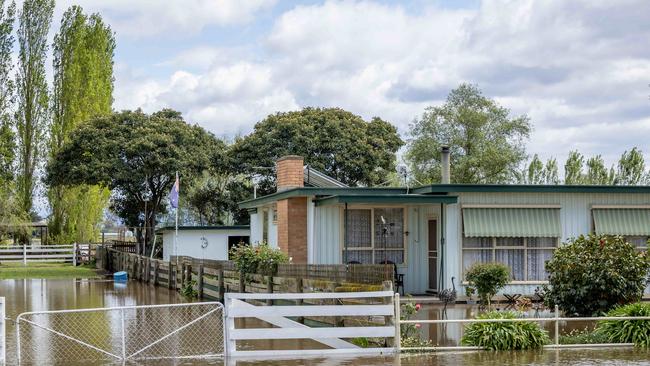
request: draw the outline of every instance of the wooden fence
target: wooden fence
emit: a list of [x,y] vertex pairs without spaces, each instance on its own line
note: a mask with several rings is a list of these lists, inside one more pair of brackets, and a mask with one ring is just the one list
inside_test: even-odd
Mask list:
[[162,260],[120,251],[104,246],[98,246],[96,250],[96,261],[97,267],[111,272],[126,271],[131,279],[147,282],[153,285],[179,290],[191,283],[201,299],[223,301],[225,292],[248,293],[280,293],[378,291],[392,290],[394,270],[391,265],[304,265],[288,264],[279,266],[278,273],[274,276],[255,274],[242,275],[235,269],[233,261],[204,260],[188,257],[172,257],[170,261]]

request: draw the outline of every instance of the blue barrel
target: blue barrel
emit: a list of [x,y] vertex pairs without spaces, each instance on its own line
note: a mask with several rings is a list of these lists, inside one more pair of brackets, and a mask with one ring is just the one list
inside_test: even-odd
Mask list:
[[127,281],[128,277],[128,276],[127,272],[123,271],[113,273],[114,281],[120,282],[124,282]]

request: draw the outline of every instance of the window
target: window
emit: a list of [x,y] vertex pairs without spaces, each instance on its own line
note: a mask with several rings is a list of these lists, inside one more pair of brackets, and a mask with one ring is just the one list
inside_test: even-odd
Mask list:
[[545,262],[551,258],[554,250],[557,246],[559,239],[550,237],[463,237],[463,271],[475,263],[499,262],[509,266],[514,281],[544,281],[548,278],[544,266]]
[[[345,239],[343,250],[344,263],[353,263],[372,264],[389,263],[400,264],[404,263],[404,208],[375,208],[373,209],[347,209],[347,217]],[[346,253],[345,247],[346,243],[348,249]]]
[[636,247],[636,249],[640,251],[649,249],[648,248],[648,243],[649,237],[645,236],[624,236],[624,239]]

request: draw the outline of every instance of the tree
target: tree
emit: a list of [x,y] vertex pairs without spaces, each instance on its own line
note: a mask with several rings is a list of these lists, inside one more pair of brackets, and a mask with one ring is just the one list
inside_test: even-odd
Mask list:
[[190,214],[194,216],[199,225],[221,225],[248,224],[250,216],[246,210],[240,210],[237,204],[241,201],[251,198],[251,182],[243,175],[237,175],[225,173],[219,173],[211,169],[205,171],[189,185],[184,196],[190,209]]
[[599,185],[609,185],[614,184],[614,174],[613,169],[608,170],[604,165],[604,161],[601,155],[597,155],[588,159],[586,164],[587,168],[586,176],[584,177],[584,181],[586,184]]
[[14,174],[13,166],[15,157],[15,135],[11,127],[11,117],[10,110],[12,109],[14,100],[14,84],[10,75],[13,64],[11,56],[14,40],[12,33],[15,16],[15,3],[11,3],[5,8],[5,0],[0,0],[0,184],[4,186],[9,182],[13,180]]
[[403,143],[399,137],[396,128],[389,123],[376,117],[367,123],[360,117],[349,112],[338,108],[305,108],[300,111],[284,112],[271,115],[256,124],[253,133],[235,142],[229,153],[235,171],[262,175],[266,181],[272,181],[272,172],[269,168],[273,167],[277,159],[285,155],[299,155],[305,157],[305,163],[348,185],[372,186],[381,183],[386,175],[395,169],[396,153]]
[[18,39],[19,43],[18,66],[18,71],[16,76],[18,108],[15,118],[15,122],[17,133],[16,137],[18,149],[18,170],[17,187],[21,209],[28,214],[32,211],[32,201],[36,180],[35,173],[39,160],[43,153],[45,130],[48,119],[48,95],[45,71],[45,61],[48,48],[47,37],[50,27],[54,6],[54,0],[25,0],[19,15]]
[[433,107],[428,107],[420,119],[414,121],[410,129],[410,139],[406,154],[406,159],[417,181],[424,183],[440,182],[440,148],[445,145],[450,146],[451,156],[451,183],[504,183],[513,181],[517,177],[518,168],[525,158],[524,142],[528,139],[531,129],[529,118],[525,115],[511,118],[509,109],[500,106],[493,100],[486,98],[476,86],[469,84],[463,84],[451,91],[444,105]]
[[[98,14],[86,15],[80,6],[72,6],[63,15],[60,29],[54,38],[53,51],[54,86],[52,100],[52,123],[50,133],[50,160],[54,157],[77,126],[93,117],[111,114],[112,105],[113,77],[113,60],[115,45],[113,33]],[[82,242],[91,241],[99,235],[98,225],[101,221],[108,202],[110,192],[102,186],[83,186],[71,187],[51,187],[48,193],[52,214],[49,227],[51,235],[59,242]]]
[[616,176],[616,184],[621,185],[638,185],[643,184],[647,181],[645,171],[645,165],[643,155],[641,151],[635,147],[632,150],[623,152],[618,164],[618,168]]
[[556,185],[560,183],[557,160],[555,158],[551,158],[547,160],[544,169],[545,184],[552,184]]
[[564,183],[568,185],[574,185],[583,184],[584,180],[583,171],[584,160],[584,156],[577,151],[571,151],[568,156],[567,160],[564,167],[565,173],[565,178]]
[[598,315],[611,309],[616,306],[640,300],[647,282],[650,268],[650,258],[647,251],[639,253],[633,245],[625,241],[623,237],[598,236],[593,234],[588,236],[581,236],[558,247],[555,251],[551,260],[546,262],[545,268],[549,275],[549,284],[544,286],[546,304],[550,307],[556,305],[568,315],[587,316]]
[[[141,244],[146,235],[148,245],[152,242],[154,228],[159,214],[166,213],[166,201],[174,180],[175,171],[179,173],[182,193],[185,179],[199,174],[210,166],[216,155],[222,153],[225,144],[198,126],[193,126],[178,118],[168,118],[169,111],[163,111],[149,115],[136,111],[125,111],[107,116],[94,118],[71,132],[68,139],[54,157],[47,170],[47,182],[51,185],[104,185],[112,190],[111,207],[127,226],[139,228],[144,226],[146,232],[138,230],[137,234]],[[148,212],[144,218],[145,203]]]

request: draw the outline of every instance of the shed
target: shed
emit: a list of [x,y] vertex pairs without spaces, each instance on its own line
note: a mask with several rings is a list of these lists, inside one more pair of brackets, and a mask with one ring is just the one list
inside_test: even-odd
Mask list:
[[[229,249],[241,242],[249,243],[250,239],[250,226],[246,225],[236,225],[234,226],[179,226],[177,244],[178,255],[183,256],[190,256],[198,259],[227,260],[228,258]],[[174,226],[167,226],[156,230],[156,234],[162,235],[163,243],[163,260],[169,260],[171,256],[176,255],[174,245],[175,230]]]

